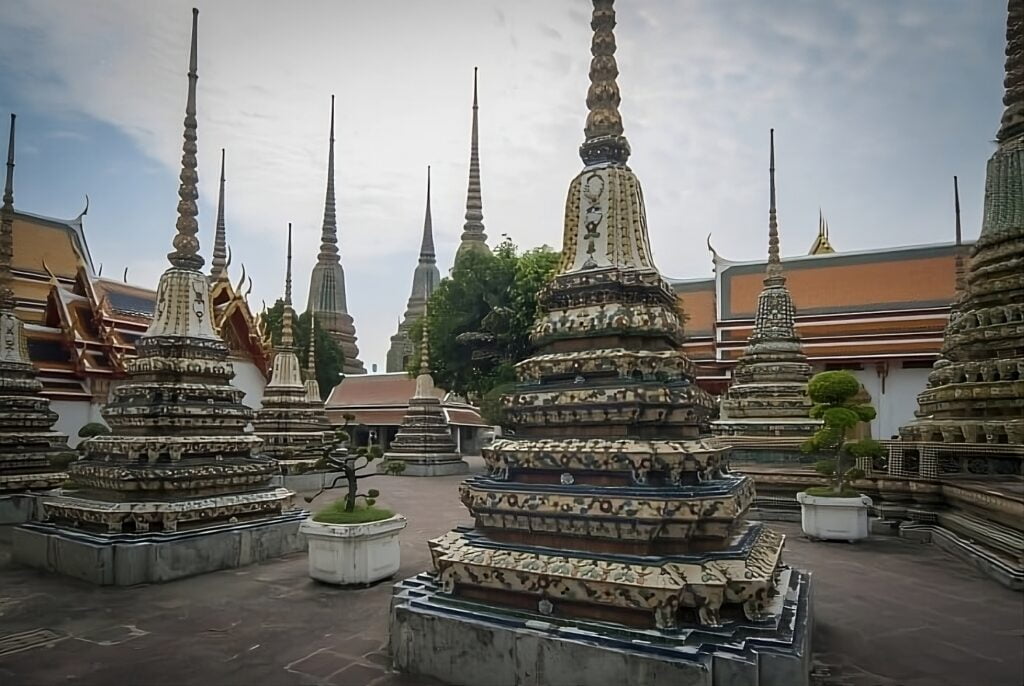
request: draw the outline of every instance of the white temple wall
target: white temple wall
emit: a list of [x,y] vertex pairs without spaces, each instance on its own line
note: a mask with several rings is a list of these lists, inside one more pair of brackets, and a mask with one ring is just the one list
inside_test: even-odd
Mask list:
[[71,447],[77,446],[82,439],[78,437],[78,432],[83,426],[91,421],[102,421],[99,412],[100,405],[84,400],[51,400],[50,409],[58,414],[58,420],[52,428],[56,431],[66,434],[68,438],[68,442]]
[[231,380],[231,384],[245,392],[242,403],[255,410],[261,409],[264,390],[268,382],[258,367],[250,361],[236,358],[232,358],[231,362],[236,376]]

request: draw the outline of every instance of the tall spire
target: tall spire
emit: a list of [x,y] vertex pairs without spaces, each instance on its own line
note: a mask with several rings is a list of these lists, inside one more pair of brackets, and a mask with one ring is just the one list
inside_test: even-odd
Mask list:
[[610,163],[625,165],[630,154],[630,147],[623,133],[623,126],[619,106],[621,99],[617,82],[618,70],[614,56],[616,45],[613,30],[616,24],[613,0],[595,0],[591,24],[593,34],[591,51],[592,57],[589,75],[591,83],[586,100],[588,111],[585,129],[585,141],[580,148],[580,156],[587,166]]
[[286,270],[283,314],[281,344],[283,348],[291,349],[294,345],[293,330],[292,283],[292,225],[289,221],[288,228],[288,234],[286,260]]
[[340,263],[337,235],[336,206],[334,173],[335,163],[335,97],[332,93],[331,105],[329,147],[327,179],[320,252],[318,256],[318,263]]
[[1004,90],[1003,104],[1005,108],[1001,120],[1001,125],[996,137],[997,141],[1002,144],[1024,133],[1024,0],[1009,0],[1006,36]]
[[431,201],[431,184],[430,167],[428,164],[427,171],[427,181],[426,204],[423,232],[420,253],[420,262],[428,261],[433,263],[436,259],[432,230]]
[[292,304],[292,223],[288,222],[288,238],[287,245],[286,270],[285,293],[284,300],[285,304],[290,307]]
[[784,283],[784,277],[782,273],[779,248],[779,239],[777,219],[776,198],[775,171],[774,129],[770,129],[770,166],[769,170],[770,184],[769,231],[768,262],[765,281],[765,285],[774,285]]
[[219,187],[218,203],[214,244],[213,248],[210,274],[212,281],[227,280],[228,276],[227,269],[227,254],[225,219],[225,151],[222,147],[222,154]]
[[194,8],[192,26],[186,114],[184,121],[182,168],[180,175],[178,214],[176,225],[177,233],[172,243],[175,250],[167,256],[172,266],[197,271],[202,268],[205,260],[199,255],[198,224],[196,218],[198,214],[197,200],[198,196],[197,148],[196,90],[197,78],[197,37],[198,9]]
[[471,143],[465,219],[459,253],[469,249],[480,249],[487,251],[485,227],[483,221],[479,152],[477,67],[474,67]]
[[15,125],[16,115],[11,113],[10,118],[9,139],[7,152],[6,175],[2,203],[0,210],[0,309],[13,309],[15,302],[14,295],[11,285],[11,261],[13,257],[13,187],[15,136]]

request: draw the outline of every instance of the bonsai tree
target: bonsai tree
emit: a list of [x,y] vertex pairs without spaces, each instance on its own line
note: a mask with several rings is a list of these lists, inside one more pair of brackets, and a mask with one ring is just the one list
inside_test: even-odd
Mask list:
[[106,435],[111,433],[111,431],[106,425],[99,422],[89,422],[81,427],[78,432],[78,437],[85,439],[96,436]]
[[[315,521],[327,523],[362,523],[387,519],[394,515],[390,510],[374,507],[379,494],[377,489],[369,489],[363,493],[359,492],[359,481],[377,476],[378,472],[366,469],[373,463],[381,458],[383,453],[378,446],[360,447],[353,454],[348,451],[349,436],[345,429],[349,421],[347,417],[345,425],[336,430],[334,440],[327,448],[322,462],[334,471],[342,472],[330,485],[322,488],[313,495],[304,498],[306,502],[311,502],[326,490],[337,488],[338,482],[345,481],[347,488],[346,496],[319,513],[314,517]],[[404,471],[405,463],[400,461],[390,461],[385,464],[385,473],[394,474]],[[363,507],[357,507],[357,500],[363,498]]]
[[[858,404],[854,398],[860,390],[860,384],[852,374],[846,371],[829,371],[816,374],[808,383],[808,395],[814,404],[809,413],[810,417],[822,420],[823,426],[801,448],[803,452],[832,454],[832,458],[819,461],[815,464],[816,471],[832,479],[828,487],[807,489],[808,494],[816,496],[855,497],[859,494],[849,487],[850,482],[863,477],[865,473],[855,466],[855,457],[879,457],[886,452],[881,444],[871,439],[852,441],[846,439],[859,423],[871,421],[877,415],[875,410],[870,404]],[[847,465],[847,456],[854,458],[854,464]]]

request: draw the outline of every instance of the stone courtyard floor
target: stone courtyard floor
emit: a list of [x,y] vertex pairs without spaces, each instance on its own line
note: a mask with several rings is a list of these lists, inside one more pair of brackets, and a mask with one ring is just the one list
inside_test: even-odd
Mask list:
[[[314,583],[307,575],[304,553],[242,569],[224,571],[165,584],[124,589],[102,588],[13,566],[8,545],[0,543],[0,683],[5,686],[71,684],[124,686],[239,685],[431,686],[432,681],[389,673],[386,643],[390,582],[359,590],[344,590]],[[878,536],[858,544],[814,543],[802,538],[797,524],[771,523],[787,535],[786,560],[814,572],[816,680],[823,686],[1020,686],[1024,681],[1024,595],[1002,588],[962,562],[929,545]],[[416,478],[378,477],[373,485],[383,491],[382,502],[409,517],[401,539],[402,567],[397,578],[410,576],[430,566],[426,540],[470,521],[456,494],[461,477]]]

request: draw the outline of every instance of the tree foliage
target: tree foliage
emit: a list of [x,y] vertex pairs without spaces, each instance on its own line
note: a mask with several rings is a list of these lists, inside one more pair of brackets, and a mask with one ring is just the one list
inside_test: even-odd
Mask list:
[[[311,324],[316,338],[316,376],[321,399],[326,400],[333,388],[338,384],[343,367],[344,355],[341,348],[318,323],[308,310],[293,319],[293,334],[296,352],[300,362],[300,366],[305,370],[309,346]],[[270,336],[273,345],[280,345],[282,330],[284,307],[284,301],[279,299],[261,315],[266,330]]]
[[821,461],[815,466],[818,472],[832,479],[832,495],[842,495],[850,482],[863,477],[863,472],[855,467],[845,468],[845,457],[878,457],[885,453],[884,447],[876,441],[868,439],[853,442],[847,441],[847,437],[859,423],[871,421],[877,415],[872,405],[856,403],[855,398],[860,389],[860,384],[853,375],[846,371],[829,371],[816,374],[808,383],[808,395],[814,404],[809,412],[810,417],[822,420],[823,426],[801,447],[804,452],[830,452],[835,456],[831,459]]
[[[482,401],[493,388],[514,381],[514,364],[527,357],[531,350],[529,332],[538,314],[538,293],[554,274],[561,255],[546,246],[521,253],[508,237],[490,254],[471,251],[458,257],[449,277],[443,279],[429,301],[426,324],[429,328],[431,373],[439,386],[477,402]],[[416,374],[420,365],[420,345],[424,323],[422,319],[410,328],[410,339],[417,345],[407,370]]]

